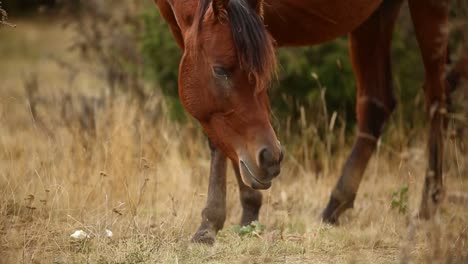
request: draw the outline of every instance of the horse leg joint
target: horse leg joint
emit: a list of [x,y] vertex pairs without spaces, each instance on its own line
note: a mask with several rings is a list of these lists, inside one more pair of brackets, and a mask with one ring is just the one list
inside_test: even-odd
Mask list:
[[202,212],[202,222],[199,228],[192,239],[192,242],[199,243],[207,244],[211,245],[214,244],[217,232],[223,228],[226,216],[225,209],[220,206],[214,206],[210,207],[205,207]]
[[386,104],[378,99],[374,97],[366,96],[361,96],[358,100],[358,107],[357,112],[358,116],[359,132],[358,136],[362,135],[361,136],[365,138],[371,138],[376,141],[382,132],[384,125],[386,121],[389,117],[394,109],[396,104],[394,99],[390,99],[391,102]]
[[423,193],[420,207],[419,216],[424,219],[428,219],[432,217],[436,212],[438,207],[443,200],[445,196],[445,190],[442,184],[437,183],[435,177],[431,177],[427,176],[425,181]]

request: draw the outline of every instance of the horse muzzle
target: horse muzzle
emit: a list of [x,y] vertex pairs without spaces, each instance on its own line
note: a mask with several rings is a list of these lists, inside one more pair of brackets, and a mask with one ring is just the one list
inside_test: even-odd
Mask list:
[[272,181],[275,178],[280,174],[281,168],[281,163],[283,159],[283,154],[280,148],[277,154],[276,154],[268,148],[264,147],[258,151],[255,163],[247,157],[241,155],[239,161],[239,169],[244,183],[254,189],[267,189],[271,187]]

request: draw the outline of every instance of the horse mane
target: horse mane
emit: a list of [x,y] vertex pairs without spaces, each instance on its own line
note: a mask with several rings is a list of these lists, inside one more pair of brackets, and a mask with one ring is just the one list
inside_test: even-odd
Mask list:
[[[271,37],[265,28],[262,19],[249,4],[246,0],[230,0],[227,9],[223,15],[229,24],[231,29],[235,48],[236,48],[237,55],[241,68],[254,77],[257,91],[260,91],[266,88],[276,70],[276,58],[275,51]],[[213,0],[200,0],[195,24],[199,33],[202,29],[202,26],[205,15],[209,7]]]

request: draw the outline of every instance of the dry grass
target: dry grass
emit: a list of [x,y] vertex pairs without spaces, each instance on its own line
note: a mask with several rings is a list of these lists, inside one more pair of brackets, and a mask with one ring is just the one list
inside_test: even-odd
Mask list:
[[[327,200],[349,147],[345,143],[325,159],[327,165],[319,178],[317,172],[302,163],[304,158],[294,154],[302,151],[285,143],[288,151],[282,175],[265,194],[260,220],[267,227],[261,237],[240,238],[232,229],[241,216],[235,177],[228,175],[228,216],[224,230],[219,235],[214,247],[190,244],[189,240],[199,223],[206,193],[209,158],[207,145],[195,122],[184,126],[176,125],[166,118],[164,104],[155,97],[150,106],[158,113],[156,118],[147,118],[136,104],[124,96],[113,98],[111,102],[92,104],[96,135],[88,136],[81,119],[85,113],[80,102],[98,98],[103,84],[86,70],[71,79],[68,71],[49,60],[48,55],[77,58],[65,50],[70,35],[58,27],[35,22],[19,22],[16,30],[1,29],[0,38],[9,40],[0,42],[0,90],[0,263],[261,263],[265,262],[310,263],[418,263],[425,262],[468,263],[468,204],[444,203],[439,214],[432,222],[421,222],[411,216],[418,207],[426,164],[425,133],[397,150],[397,139],[402,137],[396,125],[390,125],[388,133],[368,167],[354,209],[343,215],[340,228],[321,224],[318,217]],[[466,138],[447,139],[446,158],[446,185],[450,192],[465,192],[468,186],[467,167]],[[392,193],[408,185],[408,212],[401,213],[391,208]],[[80,241],[70,240],[70,234],[80,228],[91,234],[90,239]],[[103,233],[106,227],[114,232],[114,238],[106,238]],[[38,90],[23,88],[25,79]],[[305,131],[313,131],[313,125],[303,124]],[[338,140],[340,134],[338,130],[329,140]],[[34,79],[28,72],[37,72],[37,86]],[[68,93],[69,103],[62,101]],[[304,142],[315,142],[313,138],[307,138]]]

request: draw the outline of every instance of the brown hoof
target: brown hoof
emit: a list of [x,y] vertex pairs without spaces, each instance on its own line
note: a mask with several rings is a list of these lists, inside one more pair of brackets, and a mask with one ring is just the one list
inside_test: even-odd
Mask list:
[[[437,212],[445,196],[445,190],[442,188],[432,188],[435,190],[431,192],[426,190],[429,187],[425,187],[425,189],[423,192],[423,196],[418,214],[418,217],[421,219],[428,220],[432,218]],[[431,193],[431,195],[428,194]]]
[[339,225],[338,218],[331,209],[327,206],[327,208],[322,212],[321,217],[322,222],[327,224],[336,225],[334,226]]
[[192,243],[196,243],[208,245],[213,245],[215,241],[216,235],[214,231],[210,230],[198,230],[191,240]]
[[420,208],[418,214],[417,212],[417,217],[420,219],[426,220],[430,220],[435,213],[435,210],[430,210],[428,204],[427,206],[427,202],[425,203],[423,203]]
[[354,198],[347,202],[342,202],[337,199],[333,197],[331,197],[327,206],[325,209],[322,213],[321,217],[323,222],[328,224],[335,225],[339,225],[338,219],[343,212],[348,209],[353,208],[353,204]]

